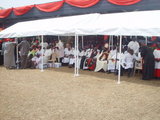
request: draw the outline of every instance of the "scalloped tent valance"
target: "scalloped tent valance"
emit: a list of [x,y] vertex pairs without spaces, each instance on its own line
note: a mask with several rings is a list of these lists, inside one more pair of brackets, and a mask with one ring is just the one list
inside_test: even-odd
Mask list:
[[142,0],[108,0],[109,2],[117,5],[130,5],[140,2]]
[[[63,5],[65,3],[69,4],[69,5],[81,8],[86,8],[91,7],[97,4],[100,0],[64,0],[56,2],[42,4],[36,5],[31,5],[22,7],[12,8],[1,10],[0,11],[0,18],[5,18],[9,16],[12,11],[13,11],[16,16],[18,16],[26,14],[28,12],[34,7],[41,11],[46,12],[53,12],[59,10]],[[105,0],[113,4],[120,5],[131,5],[139,2],[143,0]]]
[[65,0],[65,2],[71,5],[76,7],[85,8],[90,7],[98,3],[100,0]]
[[60,2],[46,3],[46,4],[35,5],[35,7],[39,10],[43,11],[44,12],[51,12],[59,10],[63,5],[64,1],[60,1]]
[[9,9],[0,10],[0,18],[5,18],[9,16],[12,11],[13,8],[9,8]]
[[27,6],[14,8],[13,9],[14,14],[18,16],[22,15],[26,13],[34,7],[34,5],[29,5],[31,6]]

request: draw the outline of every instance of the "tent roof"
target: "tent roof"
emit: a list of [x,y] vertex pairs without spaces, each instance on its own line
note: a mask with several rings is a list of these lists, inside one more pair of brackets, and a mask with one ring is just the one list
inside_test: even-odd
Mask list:
[[155,10],[157,11],[149,11],[133,12],[119,13],[107,14],[103,14],[99,15],[98,19],[92,23],[91,22],[87,25],[85,27],[81,26],[79,26],[77,33],[79,34],[92,35],[96,34],[101,35],[119,35],[138,36],[160,36],[160,23],[159,25],[160,17],[160,10]]
[[87,15],[82,15],[66,17],[53,18],[49,19],[36,20],[24,22],[20,22],[15,24],[10,27],[9,27],[1,32],[0,33],[0,38],[6,38],[23,37],[35,36],[44,35],[65,35],[63,36],[74,35],[75,33],[75,28],[79,25],[85,25],[88,20],[88,23],[91,19],[95,19],[100,15],[98,14],[85,14]]
[[48,19],[38,20],[23,22],[18,23],[0,32],[0,38],[19,37],[35,36],[40,35],[72,35],[76,34],[85,35],[131,35],[140,36],[138,35],[147,36],[160,36],[160,23],[159,25],[160,17],[160,10],[156,10],[158,11],[152,11],[132,12],[121,13],[107,14],[92,14],[80,15],[76,16],[64,17]]

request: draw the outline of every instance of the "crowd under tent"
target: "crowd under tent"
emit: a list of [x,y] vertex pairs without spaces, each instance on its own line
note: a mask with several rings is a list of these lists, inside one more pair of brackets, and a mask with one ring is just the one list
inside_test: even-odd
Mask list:
[[[120,45],[119,43],[120,52],[121,54],[122,40],[122,35],[127,36],[125,35],[132,36],[160,36],[160,23],[159,25],[160,17],[160,10],[155,10],[157,11],[152,11],[130,12],[125,13],[105,14],[90,14],[75,16],[56,18],[40,20],[33,21],[23,22],[18,23],[0,32],[0,38],[10,38],[15,37],[15,38],[19,37],[36,36],[41,35],[42,37],[42,43],[43,41],[43,36],[46,35],[52,35],[71,36],[75,35],[75,50],[79,51],[78,50],[78,45],[79,37],[77,36],[88,35],[115,35],[120,36]],[[75,55],[76,60],[75,65],[75,76],[79,75],[79,69],[77,65],[78,63],[78,51]],[[119,69],[118,82],[119,84],[120,82],[120,71]],[[120,70],[120,66],[119,64],[119,68]]]

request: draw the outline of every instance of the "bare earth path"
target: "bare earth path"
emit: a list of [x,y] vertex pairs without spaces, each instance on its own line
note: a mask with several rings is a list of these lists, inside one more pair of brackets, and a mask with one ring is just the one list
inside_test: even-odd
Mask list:
[[122,81],[120,85],[116,84],[116,77],[112,74],[100,73],[96,73],[88,71],[81,71],[81,77],[73,77],[73,69],[66,68],[52,69],[46,69],[43,73],[38,70],[33,70],[29,69],[25,70],[7,70],[3,67],[0,67],[0,120],[160,120],[160,81],[155,80],[151,81],[144,81],[140,80],[140,76],[132,78],[122,77]]

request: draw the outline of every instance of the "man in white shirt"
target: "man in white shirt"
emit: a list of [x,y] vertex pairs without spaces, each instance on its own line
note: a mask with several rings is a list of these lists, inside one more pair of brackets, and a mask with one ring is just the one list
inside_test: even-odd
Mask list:
[[116,46],[114,46],[112,50],[109,52],[108,61],[108,73],[110,73],[114,71],[115,71],[115,61],[111,58],[114,56],[116,56],[117,52]]
[[[43,47],[45,50],[48,46],[48,44],[45,40],[43,43]],[[42,46],[42,41],[40,44],[41,48]]]
[[64,50],[64,57],[62,61],[62,63],[66,63],[65,64],[67,63],[68,65],[70,57],[73,53],[73,50],[71,49],[73,49],[70,44],[66,44],[66,48]]
[[138,42],[137,43],[136,38],[133,38],[132,41],[129,42],[128,47],[129,48],[133,50],[135,52],[133,53],[138,53],[139,51],[140,46]]
[[[136,59],[134,53],[134,51],[132,49],[128,49],[127,53],[123,55],[125,56],[123,57],[122,62],[122,67],[128,71],[128,76],[129,78],[132,74],[133,73],[134,61]],[[122,72],[123,72],[123,71],[122,70]]]

